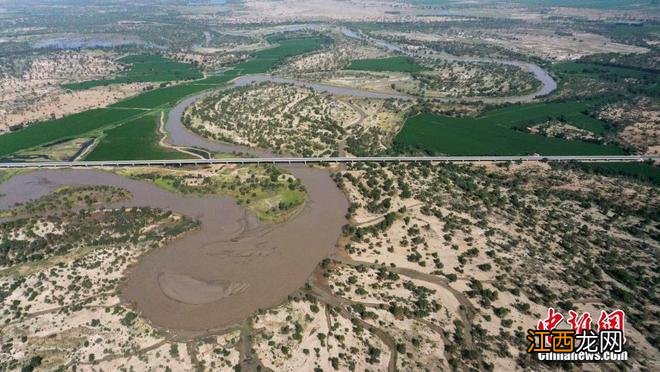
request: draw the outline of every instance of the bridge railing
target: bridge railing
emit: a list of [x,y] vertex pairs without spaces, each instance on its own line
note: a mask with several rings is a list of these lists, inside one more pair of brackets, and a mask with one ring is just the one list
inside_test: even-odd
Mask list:
[[146,160],[91,161],[57,162],[0,162],[0,168],[50,168],[73,167],[120,167],[143,166],[173,166],[196,165],[225,164],[303,164],[375,162],[387,163],[402,162],[406,163],[425,162],[445,163],[464,162],[558,162],[638,162],[649,161],[656,162],[660,161],[660,156],[650,155],[605,155],[583,156],[550,156],[533,155],[529,156],[410,156],[356,157],[287,157],[265,158],[231,158],[209,159],[180,159]]

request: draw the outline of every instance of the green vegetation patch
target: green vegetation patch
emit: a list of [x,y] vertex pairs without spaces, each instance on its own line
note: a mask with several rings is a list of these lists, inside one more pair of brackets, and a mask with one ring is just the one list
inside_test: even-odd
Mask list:
[[259,51],[253,54],[252,58],[235,66],[235,70],[239,71],[242,75],[251,74],[264,73],[272,69],[281,63],[284,59],[298,55],[315,51],[330,43],[333,39],[323,36],[305,37],[294,38],[272,37],[268,39],[269,42],[278,44],[278,46],[271,48]]
[[[0,275],[23,273],[30,270],[31,266],[47,266],[49,262],[56,263],[56,257],[66,255],[81,248],[83,252],[87,249],[94,247],[116,245],[136,244],[140,242],[159,241],[168,237],[175,236],[198,227],[199,223],[185,216],[178,220],[174,220],[171,212],[147,208],[133,208],[129,209],[100,210],[88,209],[83,213],[67,210],[54,216],[41,217],[35,216],[16,219],[0,223],[0,230],[8,233],[0,236]],[[53,222],[55,231],[63,231],[67,233],[39,235],[35,233],[36,226],[45,221]],[[19,231],[26,231],[30,239],[12,238],[12,236],[20,236]],[[146,227],[150,227],[148,235],[143,232]]]
[[118,172],[123,176],[141,180],[147,180],[164,189],[173,192],[196,195],[224,195],[233,197],[240,204],[251,210],[260,220],[270,222],[280,222],[285,220],[300,209],[306,200],[307,194],[304,187],[299,180],[273,166],[247,166],[234,169],[228,168],[214,174],[202,174],[192,171],[188,172],[168,169],[153,169],[149,168],[123,169]]
[[405,72],[411,73],[429,70],[428,68],[418,64],[411,58],[403,56],[397,56],[395,57],[376,59],[364,59],[352,61],[348,69],[354,70],[373,71],[382,71]]
[[115,186],[105,185],[93,186],[81,185],[79,186],[63,186],[57,189],[52,193],[41,198],[24,204],[19,205],[7,211],[0,212],[0,217],[16,216],[40,214],[60,210],[70,210],[76,208],[84,208],[101,207],[107,204],[113,203],[129,199],[131,195],[129,191]]
[[124,109],[120,110],[114,109],[95,109],[57,119],[41,122],[15,132],[8,133],[0,136],[0,159],[15,152],[50,143],[83,136],[84,134],[114,125],[143,113],[143,111],[139,110]]
[[552,65],[552,70],[561,75],[586,77],[608,82],[620,86],[629,86],[631,80],[636,83],[628,87],[629,92],[635,94],[644,94],[652,96],[660,96],[660,81],[657,73],[640,68],[634,68],[595,63],[575,62],[563,62]]
[[188,83],[162,88],[151,90],[128,99],[111,105],[111,107],[142,108],[151,109],[175,103],[187,96],[197,93],[210,88],[208,85],[199,85],[205,80],[200,80],[197,84]]
[[272,38],[268,41],[280,43],[276,47],[256,52],[250,60],[237,64],[233,69],[223,73],[192,82],[169,87],[161,88],[146,92],[132,98],[116,103],[112,107],[150,108],[154,108],[175,103],[187,96],[209,89],[213,86],[223,84],[242,75],[249,74],[265,73],[279,64],[286,58],[296,55],[313,51],[319,49],[332,39],[325,37],[305,37],[288,39]]
[[[589,155],[622,154],[623,150],[615,146],[600,145],[578,141],[571,141],[534,135],[517,130],[508,120],[511,115],[500,110],[491,115],[475,118],[457,118],[425,113],[410,118],[406,121],[402,130],[394,139],[394,150],[398,152],[423,152],[431,154],[466,155],[524,155],[538,153],[542,155]],[[529,115],[520,115],[520,120],[524,120]]]
[[652,77],[652,73],[641,70],[627,67],[602,65],[602,64],[578,62],[571,61],[569,62],[563,62],[552,65],[553,70],[560,73],[581,74],[587,74],[598,75],[609,80],[615,80],[621,78],[639,78]]
[[233,70],[227,70],[220,74],[215,75],[211,75],[203,79],[188,83],[187,85],[202,85],[213,86],[225,83],[242,75],[237,71],[232,69]]
[[118,62],[131,65],[130,69],[117,75],[115,78],[86,81],[78,83],[64,84],[62,88],[73,90],[82,90],[105,85],[124,83],[151,82],[160,82],[199,79],[203,77],[202,73],[192,65],[184,63],[176,62],[158,55],[132,55],[117,59]]
[[540,123],[550,120],[558,120],[593,133],[601,135],[610,129],[606,123],[592,117],[587,114],[592,107],[597,104],[594,102],[584,102],[572,101],[574,102],[556,103],[545,103],[517,105],[495,110],[475,120],[492,122],[498,125],[516,129],[523,129],[531,125]]
[[225,83],[241,75],[236,70],[229,70],[220,75],[215,75],[193,82],[181,84],[173,86],[156,89],[146,92],[132,98],[113,104],[112,107],[144,108],[151,109],[159,107],[163,107],[174,104],[186,97]]
[[123,124],[115,128],[106,131],[105,135],[100,142],[86,158],[86,160],[141,160],[190,158],[190,156],[175,150],[168,149],[161,147],[158,143],[160,139],[158,132],[158,116],[155,114],[149,114]]

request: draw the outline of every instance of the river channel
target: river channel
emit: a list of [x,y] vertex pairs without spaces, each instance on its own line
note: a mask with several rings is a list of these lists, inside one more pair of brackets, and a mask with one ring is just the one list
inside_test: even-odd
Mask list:
[[[258,310],[273,307],[286,300],[288,295],[302,287],[318,263],[334,251],[349,203],[331,179],[328,171],[304,166],[292,166],[286,168],[304,184],[308,192],[308,199],[302,211],[284,223],[264,225],[232,199],[223,197],[193,197],[172,193],[147,182],[131,180],[112,173],[96,170],[39,170],[16,176],[0,185],[0,210],[44,196],[63,185],[112,185],[124,188],[132,193],[131,199],[111,207],[132,206],[160,208],[193,217],[201,222],[201,228],[147,254],[129,273],[121,295],[122,299],[155,325],[185,337],[190,337],[223,330],[235,326]],[[212,93],[206,92],[180,101],[169,113],[165,127],[168,133],[167,141],[174,146],[197,147],[213,152],[238,152],[264,157],[278,156],[267,151],[213,141],[188,131],[181,122],[182,115],[189,106]],[[227,88],[268,81],[309,87],[326,93],[372,98],[411,99],[404,95],[377,93],[262,75],[250,75],[235,79]],[[550,76],[538,66],[529,68],[543,83],[543,88],[532,96],[493,98],[499,102],[503,99],[529,100],[552,91],[557,87]]]
[[319,262],[333,251],[348,205],[346,199],[325,171],[304,167],[292,167],[291,171],[304,183],[308,191],[308,200],[303,210],[287,222],[275,225],[257,223],[253,215],[237,205],[233,199],[220,197],[190,197],[169,192],[146,182],[127,179],[112,173],[95,170],[39,170],[16,176],[0,186],[0,210],[46,195],[62,185],[112,185],[129,190],[132,194],[131,200],[110,207],[133,206],[160,208],[193,217],[201,222],[201,228],[149,253],[130,271],[121,297],[155,325],[185,336],[194,336],[227,328],[239,323],[257,310],[273,307],[285,300],[288,295],[301,287]]
[[[541,87],[536,91],[528,94],[516,96],[496,97],[482,97],[478,96],[454,98],[433,98],[436,100],[446,102],[481,102],[494,104],[509,103],[524,103],[549,94],[557,89],[557,84],[547,71],[537,65],[532,63],[514,60],[467,56],[456,56],[445,53],[439,53],[438,57],[449,62],[456,61],[474,63],[494,63],[515,66],[531,73],[535,78],[541,82]],[[343,35],[355,39],[371,43],[389,51],[414,56],[414,54],[408,52],[403,48],[387,41],[367,36],[360,32],[356,32],[347,28],[342,28]]]

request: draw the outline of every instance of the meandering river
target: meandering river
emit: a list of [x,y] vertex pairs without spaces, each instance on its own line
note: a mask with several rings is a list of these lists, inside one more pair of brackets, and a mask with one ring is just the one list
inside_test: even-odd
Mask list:
[[164,328],[184,337],[196,336],[212,331],[219,331],[239,323],[257,310],[276,306],[304,284],[318,263],[333,251],[348,207],[346,199],[325,171],[304,167],[292,167],[291,171],[304,183],[308,191],[308,200],[303,210],[287,222],[275,225],[262,224],[230,198],[220,197],[195,197],[179,195],[159,188],[147,182],[128,179],[112,173],[95,170],[39,170],[16,176],[0,186],[0,210],[46,195],[63,185],[112,185],[129,190],[133,196],[129,201],[115,204],[110,207],[133,206],[160,208],[193,217],[201,221],[201,228],[145,255],[129,273],[121,298],[156,326]]
[[[535,64],[526,62],[513,60],[481,57],[464,56],[460,57],[445,53],[439,55],[442,59],[450,62],[457,61],[475,63],[493,63],[516,66],[533,74],[535,78],[541,82],[541,87],[535,92],[523,95],[503,97],[471,97],[449,98],[437,98],[437,100],[447,102],[479,102],[499,104],[500,103],[518,103],[529,102],[536,98],[544,96],[556,90],[557,84],[547,71]],[[368,42],[389,51],[410,55],[404,48],[384,40],[373,38],[347,28],[343,28],[342,33],[346,36],[354,39]]]
[[[270,308],[284,301],[289,294],[302,287],[318,263],[333,251],[348,207],[347,199],[336,186],[326,170],[292,165],[288,170],[306,186],[309,196],[303,211],[286,222],[273,225],[259,223],[253,216],[229,198],[184,196],[161,189],[147,182],[131,180],[112,173],[95,170],[39,170],[15,176],[0,186],[0,210],[44,196],[62,185],[112,185],[130,190],[132,199],[112,206],[135,206],[160,208],[193,217],[201,221],[201,228],[149,253],[129,272],[121,297],[155,325],[185,337],[226,329],[239,323],[259,309]],[[278,156],[267,151],[213,141],[188,131],[180,121],[186,108],[212,93],[206,92],[183,100],[170,111],[165,127],[168,133],[167,141],[175,146],[196,147],[213,152],[240,152],[265,157]],[[265,75],[254,75],[237,78],[228,87],[244,86],[267,81],[308,87],[327,93],[382,99],[409,99],[413,97],[396,94],[384,94]],[[553,79],[540,67],[522,62],[478,59],[471,60],[521,65],[531,71],[543,84],[542,89],[533,94],[517,97],[489,98],[471,97],[467,99],[496,102],[523,102],[548,93],[557,87]]]

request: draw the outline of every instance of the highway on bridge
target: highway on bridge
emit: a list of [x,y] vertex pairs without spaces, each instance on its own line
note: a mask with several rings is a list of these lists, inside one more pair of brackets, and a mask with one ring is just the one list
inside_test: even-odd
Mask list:
[[0,169],[25,168],[60,168],[83,167],[120,167],[143,166],[174,166],[197,165],[224,164],[322,164],[368,162],[391,163],[412,163],[423,162],[446,163],[481,162],[620,162],[660,161],[660,156],[635,155],[547,156],[536,155],[532,156],[389,156],[367,157],[283,157],[261,158],[233,158],[199,159],[131,160],[125,160],[53,162],[49,161],[43,162],[0,162]]

